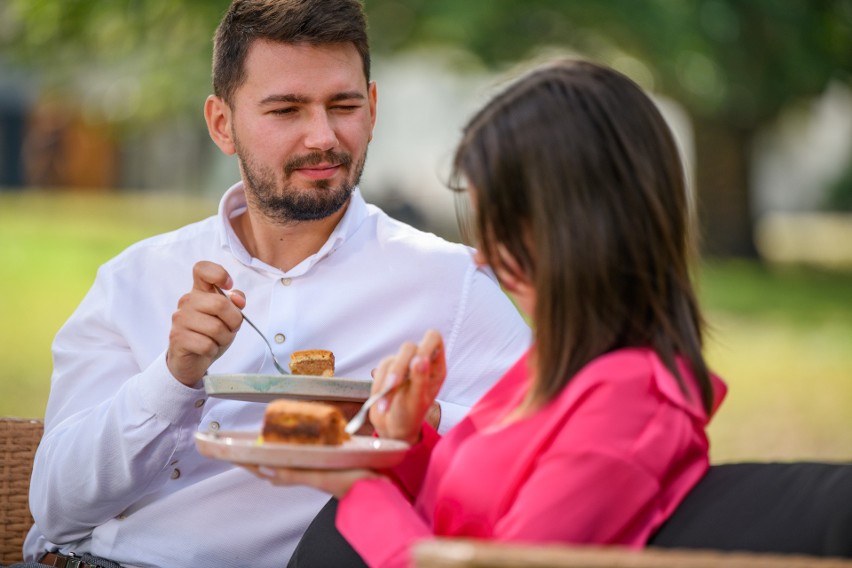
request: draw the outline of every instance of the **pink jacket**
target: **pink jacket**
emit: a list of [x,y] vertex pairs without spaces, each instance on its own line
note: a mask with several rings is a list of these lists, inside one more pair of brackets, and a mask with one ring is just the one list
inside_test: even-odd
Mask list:
[[[558,397],[532,416],[503,425],[500,420],[521,402],[528,388],[526,355],[474,406],[468,416],[442,438],[426,426],[422,442],[411,449],[402,464],[389,473],[392,479],[360,480],[340,502],[335,525],[370,566],[409,566],[411,544],[435,536],[469,537],[500,541],[611,544],[642,547],[708,469],[707,417],[691,375],[682,364],[680,368],[691,394],[685,397],[675,379],[652,349],[622,349],[597,358],[580,371]],[[725,394],[727,386],[714,375],[715,411]]]

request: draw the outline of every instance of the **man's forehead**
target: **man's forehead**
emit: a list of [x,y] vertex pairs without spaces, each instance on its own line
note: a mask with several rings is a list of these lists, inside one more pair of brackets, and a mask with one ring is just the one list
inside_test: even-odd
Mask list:
[[354,72],[359,72],[363,76],[363,61],[360,54],[354,44],[350,42],[316,44],[305,42],[282,42],[265,39],[254,39],[247,50],[246,65],[254,63],[274,64],[278,66],[297,67],[304,65],[313,68],[320,66],[327,67],[333,65],[347,68]]
[[253,90],[267,91],[261,98],[276,96],[290,96],[310,99],[340,97],[351,98],[351,93],[359,93],[366,98],[368,89],[361,58],[353,43],[341,43],[316,45],[304,43],[288,43],[265,40],[256,40],[250,45],[245,64],[245,80],[243,86]]

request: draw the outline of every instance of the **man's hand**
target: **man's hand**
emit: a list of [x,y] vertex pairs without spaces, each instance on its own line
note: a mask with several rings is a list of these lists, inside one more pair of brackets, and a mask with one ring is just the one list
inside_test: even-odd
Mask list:
[[222,266],[206,261],[200,261],[193,266],[193,286],[191,291],[180,298],[177,311],[173,313],[167,355],[167,366],[174,377],[187,386],[195,386],[204,375],[211,364],[227,350],[242,322],[241,310],[246,304],[245,298],[241,291],[231,291],[228,298],[217,292],[216,287],[228,290],[233,284],[227,272]]

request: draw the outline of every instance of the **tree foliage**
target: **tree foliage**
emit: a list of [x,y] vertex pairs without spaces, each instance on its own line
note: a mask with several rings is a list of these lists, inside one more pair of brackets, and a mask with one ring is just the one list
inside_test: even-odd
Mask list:
[[[650,89],[681,102],[693,119],[696,136],[698,189],[703,201],[709,248],[736,254],[753,254],[748,186],[751,140],[786,108],[821,94],[832,80],[852,84],[852,0],[582,0],[366,0],[372,46],[377,55],[441,45],[467,50],[485,67],[500,68],[552,48],[567,49],[614,65]],[[209,92],[209,63],[213,30],[229,0],[5,0],[0,5],[0,45],[7,60],[50,70],[40,78],[63,97],[75,97],[113,122],[160,119],[191,109]]]
[[368,0],[374,46],[384,52],[420,45],[451,44],[466,47],[492,67],[524,58],[546,46],[564,46],[611,62],[626,55],[639,59],[649,68],[659,89],[683,103],[691,112],[714,118],[754,124],[763,123],[798,98],[820,94],[830,80],[852,80],[852,2],[848,0],[695,0],[466,0]]
[[678,100],[692,116],[696,151],[696,176],[706,252],[723,255],[755,256],[750,191],[750,162],[754,137],[785,109],[823,93],[831,81],[852,82],[852,1],[846,0],[667,0],[434,0],[369,0],[375,27],[374,43],[387,49],[438,43],[462,45],[473,51],[486,65],[495,66],[527,57],[546,47],[565,46],[621,69],[648,88]]
[[166,118],[191,109],[197,113],[199,102],[209,92],[210,60],[213,29],[227,6],[226,0],[5,0],[0,6],[0,44],[8,62],[37,69],[42,91],[86,107],[90,114],[102,115],[108,121],[137,123]]
[[[546,47],[563,47],[616,64],[629,56],[642,63],[650,74],[651,86],[683,103],[693,114],[743,125],[761,125],[792,103],[821,93],[830,80],[852,81],[852,0],[683,0],[393,0],[366,0],[372,45],[379,55],[432,45],[455,46],[472,52],[484,65],[494,68],[526,58]],[[143,118],[180,109],[190,90],[208,87],[212,32],[229,0],[5,0],[0,6],[0,45],[10,59],[48,71],[41,77],[52,86],[86,93],[111,80],[132,96],[144,97]]]

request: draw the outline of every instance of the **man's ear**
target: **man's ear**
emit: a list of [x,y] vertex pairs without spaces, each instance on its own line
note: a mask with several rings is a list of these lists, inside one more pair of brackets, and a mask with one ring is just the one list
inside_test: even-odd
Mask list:
[[369,141],[371,141],[373,137],[373,132],[376,120],[377,102],[377,90],[375,81],[371,81],[368,85],[368,101],[371,121]]
[[233,155],[236,151],[231,129],[232,117],[231,110],[229,106],[224,100],[217,96],[213,95],[209,95],[205,101],[204,110],[204,114],[210,136],[214,142],[225,155]]

